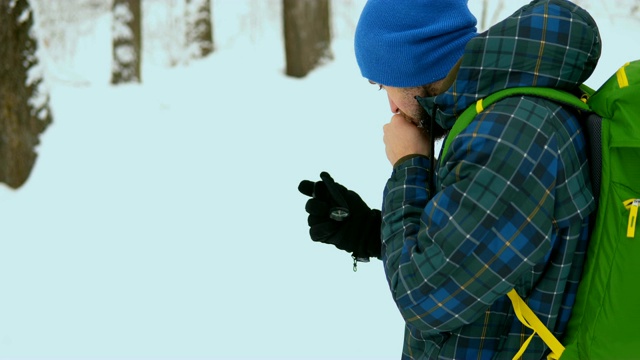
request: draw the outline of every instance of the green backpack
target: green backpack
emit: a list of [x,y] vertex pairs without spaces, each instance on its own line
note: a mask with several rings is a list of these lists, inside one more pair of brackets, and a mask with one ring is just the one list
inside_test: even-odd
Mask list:
[[[537,318],[522,299],[513,290],[509,295],[514,304],[514,309],[519,319],[541,337],[552,351],[548,358],[577,359],[640,359],[640,246],[640,229],[636,232],[636,223],[640,201],[640,59],[624,65],[596,91],[584,86],[579,87],[585,93],[581,99],[569,93],[549,88],[517,88],[500,91],[478,101],[474,106],[470,106],[458,119],[443,144],[441,159],[453,140],[473,119],[479,113],[491,104],[508,96],[528,95],[546,98],[579,109],[583,117],[588,142],[591,150],[589,156],[594,194],[598,205],[588,247],[583,277],[580,283],[571,318],[561,344]],[[524,352],[529,342],[525,342],[516,359]]]

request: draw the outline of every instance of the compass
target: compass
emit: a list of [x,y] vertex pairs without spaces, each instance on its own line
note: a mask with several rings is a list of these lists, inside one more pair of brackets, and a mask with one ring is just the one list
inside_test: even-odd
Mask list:
[[334,220],[337,221],[342,221],[346,219],[349,215],[349,211],[347,208],[341,207],[334,207],[332,208],[331,208],[329,217]]

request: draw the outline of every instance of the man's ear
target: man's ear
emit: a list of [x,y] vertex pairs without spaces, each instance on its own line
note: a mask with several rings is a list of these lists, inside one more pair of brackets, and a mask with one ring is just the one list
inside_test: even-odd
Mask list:
[[443,93],[450,88],[453,84],[457,76],[457,74],[461,65],[462,60],[462,56],[452,68],[447,75],[442,81],[442,83],[438,92],[439,94]]

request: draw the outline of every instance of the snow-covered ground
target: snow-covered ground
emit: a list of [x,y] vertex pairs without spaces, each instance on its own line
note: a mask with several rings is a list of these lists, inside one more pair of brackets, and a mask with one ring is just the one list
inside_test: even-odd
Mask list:
[[[329,171],[337,181],[359,192],[372,207],[379,207],[382,188],[391,168],[384,155],[381,126],[390,119],[385,95],[360,77],[352,51],[353,29],[364,0],[335,1],[334,60],[302,80],[284,77],[284,58],[277,0],[214,0],[216,52],[206,59],[168,68],[156,49],[145,57],[142,84],[110,86],[110,16],[97,17],[88,33],[80,37],[70,61],[45,63],[55,123],[44,133],[35,169],[24,187],[16,191],[0,186],[0,216],[2,227],[0,243],[0,358],[83,359],[198,358],[265,358],[399,359],[404,325],[389,295],[380,262],[361,264],[355,274],[348,254],[309,240],[304,209],[306,198],[296,191],[300,179],[317,179],[321,170]],[[589,7],[601,26],[605,52],[597,72],[587,83],[595,88],[626,61],[640,57],[637,41],[640,20],[619,16],[620,9],[596,0]],[[506,15],[525,2],[511,2],[500,14]],[[471,0],[471,7],[479,17],[481,0]],[[144,16],[163,18],[160,6],[157,14],[147,12]]]

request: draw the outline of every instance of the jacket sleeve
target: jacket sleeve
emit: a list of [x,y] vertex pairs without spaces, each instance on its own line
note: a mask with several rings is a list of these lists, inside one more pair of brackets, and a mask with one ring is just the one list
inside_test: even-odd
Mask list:
[[392,295],[406,322],[424,333],[450,331],[478,319],[497,298],[505,295],[522,275],[543,259],[550,249],[550,236],[553,229],[554,190],[557,167],[557,146],[553,137],[546,137],[539,133],[514,128],[515,124],[508,116],[487,112],[481,121],[476,120],[453,141],[446,159],[439,172],[440,190],[432,198],[427,185],[430,159],[412,158],[397,165],[386,185],[383,204],[382,245],[383,263]]

